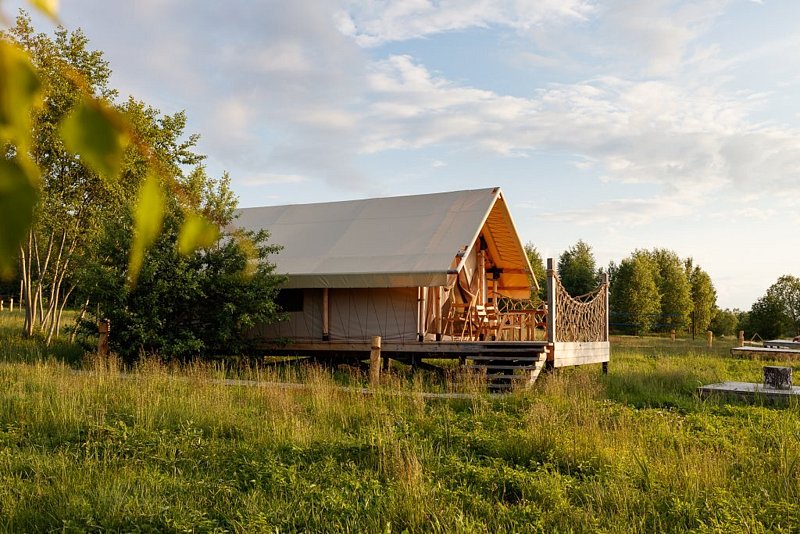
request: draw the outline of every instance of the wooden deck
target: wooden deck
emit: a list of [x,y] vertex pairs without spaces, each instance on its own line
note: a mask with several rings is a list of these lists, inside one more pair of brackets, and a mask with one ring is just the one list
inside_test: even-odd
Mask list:
[[764,384],[743,382],[722,382],[724,383],[710,384],[696,388],[701,399],[713,396],[726,396],[739,398],[750,401],[760,399],[771,401],[787,402],[791,399],[795,399],[800,398],[800,387],[795,386],[790,389],[778,389],[765,387]]
[[[495,356],[536,355],[545,353],[549,344],[545,341],[425,341],[400,343],[383,342],[381,348],[382,355],[390,358],[405,359],[413,356],[417,358],[458,359],[482,356]],[[284,345],[269,343],[259,345],[258,349],[262,352],[277,356],[305,356],[324,357],[324,355],[355,356],[367,357],[371,349],[371,342],[337,342],[292,343]]]
[[787,348],[783,348],[775,346],[753,346],[737,347],[730,349],[733,356],[757,360],[793,361],[800,360],[800,343],[792,343],[798,347],[797,349]]

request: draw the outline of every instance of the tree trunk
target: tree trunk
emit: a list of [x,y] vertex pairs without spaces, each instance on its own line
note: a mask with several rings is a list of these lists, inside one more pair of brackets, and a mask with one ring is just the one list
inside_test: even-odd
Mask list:
[[82,306],[80,314],[76,320],[75,325],[70,336],[70,343],[74,343],[80,324],[85,317],[87,312],[89,303],[88,297]]

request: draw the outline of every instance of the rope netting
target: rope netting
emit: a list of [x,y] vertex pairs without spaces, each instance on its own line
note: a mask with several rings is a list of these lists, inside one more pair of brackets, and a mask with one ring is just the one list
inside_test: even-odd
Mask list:
[[572,297],[563,286],[559,278],[554,276],[556,283],[556,310],[555,341],[564,342],[582,342],[607,341],[606,327],[607,321],[606,315],[607,305],[606,301],[607,297],[606,284],[602,284],[595,290],[582,296]]

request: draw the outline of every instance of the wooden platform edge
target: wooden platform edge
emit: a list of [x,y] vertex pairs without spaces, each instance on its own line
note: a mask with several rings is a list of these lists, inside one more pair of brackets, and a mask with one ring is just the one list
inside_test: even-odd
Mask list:
[[744,358],[769,360],[784,361],[791,361],[800,360],[800,350],[795,350],[778,348],[764,347],[735,347],[730,349],[731,355]]
[[800,387],[796,386],[786,390],[767,388],[762,384],[745,382],[723,382],[721,383],[711,384],[698,387],[697,392],[700,398],[708,398],[713,396],[732,397],[748,400],[762,399],[772,401],[788,402],[793,399],[800,400]]
[[554,367],[561,367],[610,362],[610,342],[606,341],[599,342],[557,342],[553,343],[554,357]]

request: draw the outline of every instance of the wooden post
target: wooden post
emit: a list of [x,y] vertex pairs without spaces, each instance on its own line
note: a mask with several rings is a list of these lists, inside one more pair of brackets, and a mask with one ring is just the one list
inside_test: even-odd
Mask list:
[[377,387],[380,382],[381,352],[381,336],[373,336],[371,343],[370,364],[369,375],[371,387]]
[[422,326],[422,288],[417,286],[417,333],[418,341],[421,342],[423,341]]
[[330,341],[329,316],[329,288],[323,288],[322,314],[323,324],[323,328],[322,337],[323,341]]
[[486,295],[488,287],[486,277],[485,254],[483,250],[479,250],[477,258],[478,258],[478,269],[480,284],[480,297],[479,301],[481,305],[486,306],[487,302],[487,295]]
[[548,312],[547,325],[547,341],[551,343],[555,342],[556,338],[556,285],[554,263],[553,258],[547,258],[547,308]]
[[499,281],[497,278],[493,278],[492,297],[492,304],[495,308],[496,310],[498,307],[498,285]]
[[743,347],[745,344],[744,330],[740,330],[738,334],[738,345],[739,347]]
[[[604,287],[605,299],[605,316],[604,320],[605,324],[604,329],[604,341],[610,341],[610,312],[609,277],[608,273],[603,273],[602,278],[602,283]],[[607,365],[604,369],[604,373],[607,374]]]
[[4,311],[4,303],[3,299],[0,298],[0,311]]
[[100,356],[107,356],[109,352],[110,320],[104,319],[99,322],[98,328],[98,347],[97,351]]
[[443,289],[441,286],[435,288],[434,298],[435,306],[435,327],[436,341],[442,341],[442,319],[443,321],[442,313]]
[[712,348],[713,346],[713,332],[709,330],[707,332],[707,342],[708,348]]
[[12,312],[14,311],[14,299],[12,296],[10,299],[10,304],[9,311]]
[[671,338],[672,339],[670,340],[674,342],[676,339],[676,330],[674,329],[672,329],[670,333]]
[[429,294],[429,287],[423,287],[422,292],[422,340],[424,341],[425,337],[427,333],[428,325],[428,316]]

